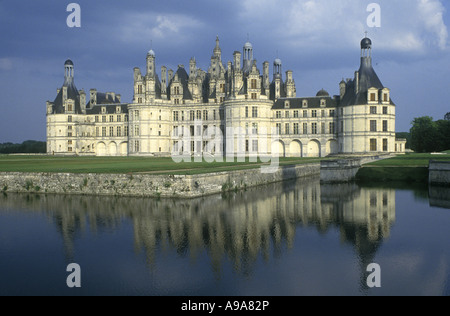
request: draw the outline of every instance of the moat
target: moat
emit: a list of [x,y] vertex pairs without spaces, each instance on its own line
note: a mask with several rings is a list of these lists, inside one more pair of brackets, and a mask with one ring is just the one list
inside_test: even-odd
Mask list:
[[[450,188],[403,185],[320,184],[320,179],[313,177],[250,188],[245,191],[185,200],[123,197],[103,197],[74,195],[0,194],[0,295],[269,295],[443,295],[450,296],[450,229]],[[81,288],[68,288],[66,266],[75,262],[81,266]],[[367,266],[373,262],[381,266],[381,288],[370,288],[367,284]]]

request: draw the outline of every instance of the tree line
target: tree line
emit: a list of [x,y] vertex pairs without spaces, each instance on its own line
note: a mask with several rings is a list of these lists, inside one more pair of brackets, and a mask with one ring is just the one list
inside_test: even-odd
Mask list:
[[26,153],[46,153],[46,142],[30,140],[28,140],[21,143],[22,144],[17,144],[9,142],[0,144],[0,154]]

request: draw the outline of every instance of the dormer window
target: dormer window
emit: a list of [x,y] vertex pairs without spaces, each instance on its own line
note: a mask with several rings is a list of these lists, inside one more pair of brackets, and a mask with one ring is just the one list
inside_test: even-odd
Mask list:
[[321,98],[320,105],[321,107],[325,107],[326,105],[326,100],[322,99]]
[[303,100],[302,103],[302,107],[304,108],[308,107],[308,101],[307,100]]
[[106,107],[102,107],[101,109],[101,113],[104,114],[106,113]]
[[121,108],[122,107],[118,106],[116,108],[116,113],[121,113]]
[[284,107],[287,109],[291,108],[290,107],[290,102],[289,101],[285,101],[284,103]]

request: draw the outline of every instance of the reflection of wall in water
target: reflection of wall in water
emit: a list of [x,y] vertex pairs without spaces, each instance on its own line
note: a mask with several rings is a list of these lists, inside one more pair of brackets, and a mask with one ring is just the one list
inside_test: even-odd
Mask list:
[[429,196],[430,206],[443,208],[450,209],[450,187],[439,186],[433,185],[429,185]]
[[[174,249],[182,256],[188,255],[194,258],[205,249],[208,253],[215,271],[219,271],[222,261],[225,256],[231,259],[236,269],[246,274],[260,255],[268,261],[272,253],[279,256],[284,248],[293,246],[296,231],[299,226],[315,226],[319,231],[324,232],[333,227],[340,227],[342,237],[349,242],[360,243],[362,238],[368,241],[380,241],[380,236],[389,236],[389,229],[395,219],[395,195],[393,190],[360,188],[354,184],[338,185],[320,185],[319,179],[313,178],[296,182],[288,182],[268,185],[225,196],[217,195],[188,200],[158,200],[147,198],[106,197],[51,195],[16,195],[0,196],[0,208],[23,209],[44,212],[57,226],[63,237],[67,251],[71,257],[74,239],[78,232],[88,229],[93,231],[110,230],[120,225],[123,219],[132,219],[134,228],[135,249],[144,249],[150,265],[154,264],[158,249],[167,250]],[[362,228],[367,232],[356,238],[352,238],[352,231]]]

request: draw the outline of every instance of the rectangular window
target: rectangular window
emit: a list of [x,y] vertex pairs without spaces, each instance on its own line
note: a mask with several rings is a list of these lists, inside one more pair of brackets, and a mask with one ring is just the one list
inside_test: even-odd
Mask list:
[[179,119],[179,112],[178,111],[174,111],[173,114],[173,121],[178,121]]
[[370,151],[374,151],[373,152],[377,151],[377,139],[370,139]]
[[383,114],[386,115],[388,114],[388,107],[384,106],[383,109]]
[[258,124],[256,123],[252,123],[252,132],[253,134],[257,134],[258,132]]
[[289,123],[286,123],[285,126],[285,134],[289,135],[290,133],[290,127]]
[[257,98],[257,93],[251,93],[251,99],[256,100]]
[[281,123],[276,123],[276,131],[278,135],[281,135]]
[[252,107],[252,116],[253,118],[257,118],[258,116],[258,108],[256,107]]
[[129,132],[128,134],[128,126],[124,126],[124,136],[128,136]]
[[215,108],[213,111],[213,120],[217,120],[217,114]]
[[370,101],[373,101],[371,102],[376,101],[376,94],[375,93],[371,93],[370,96]]
[[329,112],[329,116],[332,117],[336,116],[335,115],[335,110],[330,110]]
[[248,152],[249,152],[249,140],[245,140],[245,151]]
[[383,100],[384,102],[388,102],[388,96],[385,92],[383,95]]
[[105,123],[106,123],[106,116],[102,116],[102,122]]
[[324,117],[325,117],[325,110],[322,110],[321,112],[321,116]]
[[117,115],[117,122],[121,122],[121,115]]
[[72,116],[69,115],[68,118],[68,122],[72,122]]
[[128,122],[129,118],[128,114],[127,113],[124,117],[124,121],[127,122]]
[[388,139],[383,139],[383,151],[386,152],[388,151]]
[[134,136],[139,136],[139,131],[140,133],[139,129],[139,126],[135,126],[134,132]]
[[252,148],[253,152],[258,152],[258,140],[252,140]]
[[99,137],[100,136],[99,131],[99,127],[96,127],[96,137]]
[[315,118],[317,117],[317,110],[312,110],[312,117]]
[[311,130],[312,134],[317,134],[318,132],[317,127],[317,123],[312,123],[311,126],[312,126]]
[[326,134],[326,132],[325,123],[321,123],[321,132],[322,134]]
[[97,116],[95,116],[95,122],[99,122],[99,117]]
[[139,152],[140,150],[140,143],[137,139],[135,142],[135,152]]
[[114,136],[114,127],[111,126],[109,129],[109,136],[112,137]]
[[377,121],[375,120],[371,120],[370,123],[370,131],[372,132],[376,132],[377,130]]
[[383,132],[387,132],[388,130],[388,121],[387,120],[383,120]]
[[294,117],[295,118],[299,118],[299,114],[298,111],[294,111],[294,115],[293,113]]
[[115,116],[111,115],[109,117],[109,122],[114,122],[114,117]]
[[285,118],[289,118],[290,116],[290,115],[289,111],[285,111]]
[[294,128],[293,133],[296,135],[300,134],[299,133],[299,125],[298,123],[294,123],[294,127],[292,128]]
[[197,120],[201,120],[202,118],[202,111],[201,110],[197,110],[196,114],[196,118]]
[[251,89],[257,89],[257,80],[255,79],[251,79]]
[[245,108],[245,117],[248,118],[249,116],[249,110],[247,105]]
[[306,118],[308,117],[308,111],[307,110],[303,110],[303,117]]
[[121,137],[122,135],[122,131],[120,126],[118,126],[117,129],[117,137]]
[[375,106],[371,106],[370,109],[370,114],[377,114],[377,107]]
[[106,127],[102,127],[102,137],[106,137]]
[[334,134],[335,132],[335,124],[334,122],[330,122],[329,125],[329,134]]
[[281,111],[276,111],[276,116],[277,120],[279,118],[281,118]]
[[205,110],[203,112],[203,120],[206,121],[208,120],[208,112],[209,111]]
[[308,124],[307,123],[303,123],[303,134],[306,134],[304,135],[308,134]]

